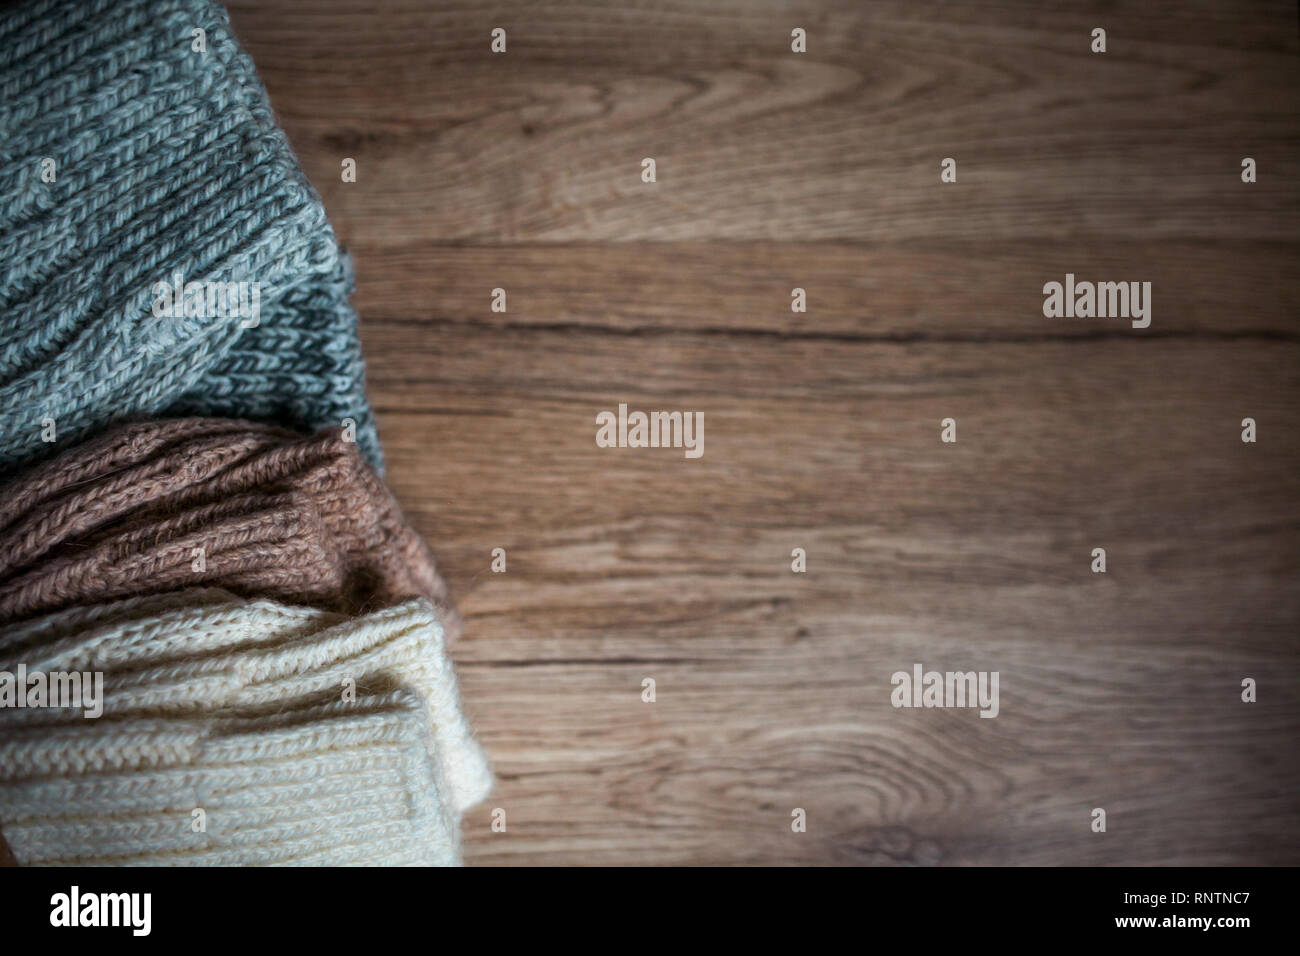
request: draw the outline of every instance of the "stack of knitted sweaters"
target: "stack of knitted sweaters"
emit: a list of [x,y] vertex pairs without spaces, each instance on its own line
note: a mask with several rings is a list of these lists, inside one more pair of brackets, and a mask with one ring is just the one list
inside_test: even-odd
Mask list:
[[447,646],[460,627],[432,557],[383,482],[380,446],[365,394],[350,267],[221,8],[208,0],[31,0],[0,11],[0,831],[18,864],[454,864],[462,813],[486,796],[492,778],[463,716]]

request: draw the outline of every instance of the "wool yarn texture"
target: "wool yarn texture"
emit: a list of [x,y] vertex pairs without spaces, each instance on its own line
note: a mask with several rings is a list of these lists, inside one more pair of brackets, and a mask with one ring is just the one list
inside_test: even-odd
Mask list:
[[[271,110],[268,96],[221,7],[210,0],[30,0],[0,10],[0,761],[0,832],[21,865],[116,864],[458,864],[460,818],[492,789],[491,772],[465,718],[447,647],[460,625],[432,556],[383,482],[381,450],[365,389],[351,266]],[[48,697],[75,677],[96,690],[97,712]]]
[[308,437],[272,426],[227,419],[175,419],[122,426],[32,468],[0,488],[0,625],[72,606],[202,585],[220,586],[238,593],[356,613],[423,596],[434,603],[453,639],[461,626],[423,538],[406,523],[398,504],[376,472],[337,426]]
[[354,278],[317,197],[275,121],[265,89],[236,40],[224,9],[208,0],[34,0],[0,10],[0,408],[0,473],[9,473],[114,422],[155,415],[212,415],[273,422],[305,430],[349,423],[366,458],[383,468],[366,391],[356,315],[348,302]]
[[[0,827],[19,864],[455,864],[459,862],[459,821],[491,788],[491,774],[460,707],[458,690],[437,614],[425,598],[357,617],[265,600],[249,601],[219,589],[198,589],[62,611],[0,630],[0,671],[103,674],[102,716],[88,720],[78,708],[0,708]],[[204,828],[190,826],[201,810]]]

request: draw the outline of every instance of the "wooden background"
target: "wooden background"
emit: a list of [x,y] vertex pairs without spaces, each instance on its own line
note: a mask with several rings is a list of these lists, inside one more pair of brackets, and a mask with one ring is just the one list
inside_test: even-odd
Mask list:
[[[1294,2],[957,3],[716,0],[474,2],[236,1],[231,15],[356,267],[370,384],[395,492],[439,556],[468,627],[455,651],[467,707],[496,766],[498,791],[465,821],[468,863],[1299,864],[1300,586],[1297,269],[1300,162],[1297,14]],[[1001,672],[1001,716],[890,707],[890,674],[913,665]],[[1069,272],[1082,279],[1152,281],[1153,324],[1042,317],[1042,285]],[[618,406],[704,412],[705,454],[595,447],[595,414]],[[939,183],[941,158],[957,159],[958,183]],[[792,287],[808,290],[808,314],[790,313]],[[508,54],[490,54],[489,32],[508,30]],[[1109,573],[1090,573],[1092,548],[1107,548]],[[1089,52],[1092,27],[1108,30],[1108,53]],[[794,26],[808,30],[808,54],[788,50]],[[1259,703],[1239,701],[1244,676],[1258,680]],[[1259,421],[1258,444],[1240,442],[1244,416]],[[1092,807],[1108,810],[1108,833],[1090,832]],[[958,420],[958,443],[940,443],[942,418]],[[1240,182],[1243,156],[1257,159],[1259,182]],[[508,313],[488,310],[493,287],[507,289]],[[506,548],[508,573],[489,572],[492,548]],[[791,548],[807,549],[808,573],[791,573]],[[340,182],[341,158],[357,159],[358,182]],[[645,156],[657,159],[658,184],[640,182]],[[490,832],[493,807],[507,810],[507,833]],[[657,703],[640,701],[642,678],[657,681]],[[807,810],[807,833],[790,831],[794,807]]]

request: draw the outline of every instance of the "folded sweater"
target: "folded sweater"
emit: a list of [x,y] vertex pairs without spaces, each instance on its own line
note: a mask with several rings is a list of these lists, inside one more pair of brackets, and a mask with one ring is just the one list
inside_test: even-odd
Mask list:
[[459,862],[457,823],[439,799],[435,770],[425,743],[418,698],[408,693],[362,698],[347,706],[316,707],[242,718],[203,712],[184,719],[81,722],[55,728],[31,727],[7,731],[0,741],[0,825],[19,865],[403,865],[454,865]]
[[[487,764],[467,725],[436,613],[425,599],[356,618],[317,609],[246,600],[216,589],[203,589],[73,609],[0,630],[0,672],[103,674],[102,716],[89,720],[79,708],[0,708],[0,828],[19,863],[456,863],[459,820],[492,786]],[[205,830],[192,827],[195,809],[204,811]]]
[[224,419],[178,419],[125,425],[31,469],[0,488],[0,624],[75,605],[202,585],[350,612],[366,611],[419,595],[434,601],[453,639],[460,626],[426,544],[408,524],[385,484],[338,427],[308,437],[274,427]]
[[[208,0],[36,0],[0,10],[0,408],[0,474],[53,453],[108,423],[151,415],[212,415],[273,421],[309,430],[352,421],[362,452],[379,468],[380,451],[365,393],[356,315],[347,302],[353,279],[320,203],[272,115],[267,95],[220,6]],[[240,283],[257,310],[234,311],[206,291],[209,283]]]

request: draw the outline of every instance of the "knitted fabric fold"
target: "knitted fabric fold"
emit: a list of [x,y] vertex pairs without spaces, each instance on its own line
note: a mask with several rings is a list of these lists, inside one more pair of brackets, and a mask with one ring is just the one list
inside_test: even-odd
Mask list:
[[[345,715],[320,708],[245,719],[206,714],[185,720],[143,720],[127,724],[89,721],[60,728],[25,728],[8,733],[0,743],[0,825],[19,865],[404,865],[456,865],[459,861],[457,827],[437,798],[436,775],[424,743],[418,698],[405,694],[382,698],[359,698]],[[202,829],[195,829],[196,810],[202,812]]]
[[[203,589],[73,609],[0,630],[0,671],[103,673],[103,716],[91,720],[73,708],[0,709],[0,826],[19,863],[457,863],[459,818],[492,787],[488,766],[461,710],[456,681],[435,609],[423,598],[357,619],[318,609],[244,600],[218,589]],[[196,808],[205,814],[207,830],[195,833],[189,825]]]
[[179,419],[123,426],[33,468],[0,489],[0,624],[72,606],[202,585],[350,612],[366,611],[420,595],[435,602],[453,639],[460,624],[424,540],[405,521],[398,505],[377,474],[337,427],[306,437],[275,427],[222,419]]
[[[358,445],[373,464],[382,467],[372,414],[365,397],[357,318],[347,301],[353,278],[319,201],[273,117],[267,95],[220,6],[207,0],[37,0],[0,11],[0,408],[0,472],[51,455],[51,433],[63,444],[113,422],[152,415],[212,415],[273,421],[307,430],[353,421]],[[243,282],[239,313],[210,285]]]

